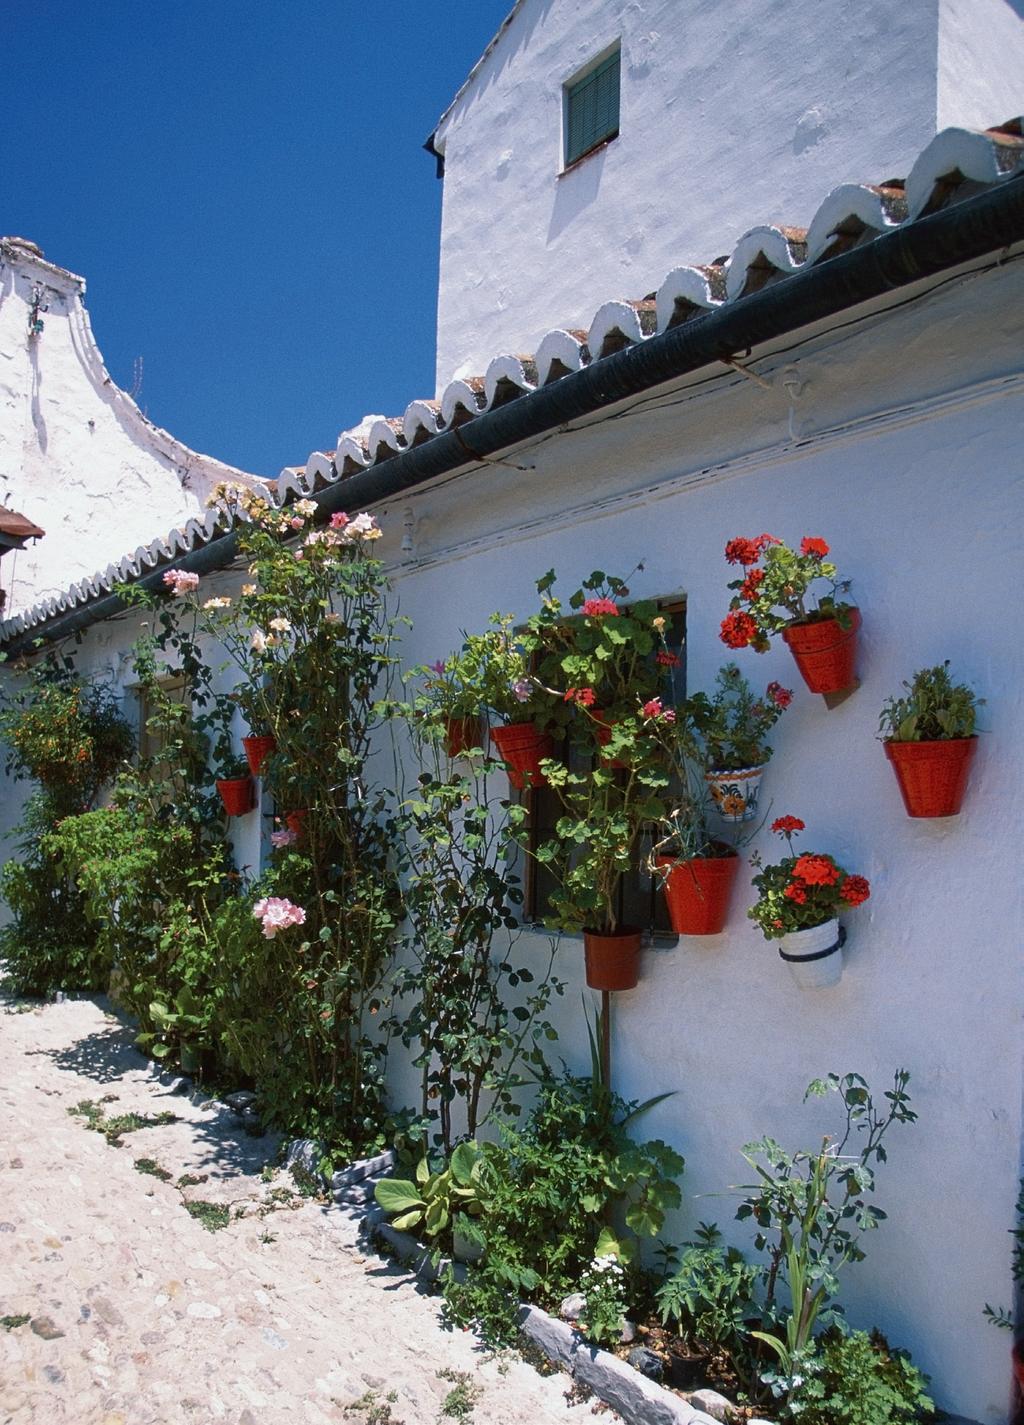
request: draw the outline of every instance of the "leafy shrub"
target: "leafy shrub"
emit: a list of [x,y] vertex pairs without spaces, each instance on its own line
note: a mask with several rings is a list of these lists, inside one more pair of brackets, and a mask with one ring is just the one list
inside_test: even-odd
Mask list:
[[891,1348],[880,1332],[856,1332],[847,1336],[834,1329],[818,1341],[816,1353],[805,1367],[805,1378],[790,1405],[789,1418],[799,1420],[802,1425],[906,1425],[933,1411],[933,1403],[926,1393],[928,1380],[911,1362],[907,1353]]
[[597,1079],[565,1075],[542,1083],[536,1103],[524,1126],[501,1122],[501,1142],[483,1144],[483,1168],[479,1181],[487,1254],[484,1263],[470,1268],[465,1285],[450,1280],[445,1286],[447,1311],[460,1324],[476,1323],[488,1339],[501,1344],[515,1337],[515,1309],[522,1295],[550,1305],[576,1288],[596,1256],[607,1254],[609,1238],[605,1224],[614,1208],[621,1213],[627,1233],[627,1248],[634,1236],[653,1237],[663,1226],[666,1210],[679,1206],[682,1197],[676,1178],[683,1172],[683,1159],[659,1139],[637,1145],[628,1136],[626,1127],[657,1099],[643,1105],[623,1101]]
[[760,1271],[758,1267],[747,1263],[737,1248],[725,1246],[717,1226],[701,1223],[695,1241],[686,1243],[674,1273],[663,1280],[655,1292],[662,1323],[675,1322],[680,1334],[693,1343],[727,1355],[737,1364],[749,1354],[750,1345],[746,1321],[759,1314],[755,1294]]
[[0,894],[10,909],[12,920],[0,929],[0,953],[12,991],[18,994],[48,996],[59,990],[98,990],[106,987],[110,963],[85,917],[83,898],[61,857],[43,843],[58,814],[51,794],[39,791],[27,801],[18,830],[20,859],[9,859],[0,870]]
[[0,872],[0,892],[12,914],[12,921],[0,931],[0,951],[14,992],[45,995],[61,990],[104,989],[110,962],[83,916],[83,901],[68,865],[47,837],[64,818],[88,807],[133,748],[133,735],[108,689],[79,680],[69,659],[50,658],[25,671],[26,682],[0,706],[0,737],[6,745],[5,771],[19,780],[35,780],[40,788],[27,802],[15,834],[21,859],[8,861]]

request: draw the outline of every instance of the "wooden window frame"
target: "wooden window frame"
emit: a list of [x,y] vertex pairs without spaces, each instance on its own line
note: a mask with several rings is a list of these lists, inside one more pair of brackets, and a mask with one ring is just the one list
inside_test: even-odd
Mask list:
[[[620,130],[621,102],[621,45],[617,40],[613,45],[589,62],[587,66],[572,76],[563,86],[563,117],[562,172],[567,172],[591,153],[618,137]],[[595,131],[577,150],[572,148],[573,105],[585,102],[585,93],[591,87],[597,83],[614,68],[615,82],[615,121],[606,123],[599,133]]]

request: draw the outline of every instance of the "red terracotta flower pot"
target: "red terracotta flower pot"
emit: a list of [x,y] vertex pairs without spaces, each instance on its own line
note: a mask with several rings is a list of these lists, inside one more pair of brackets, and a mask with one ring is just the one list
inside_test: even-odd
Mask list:
[[639,977],[639,958],[641,942],[641,930],[630,927],[621,927],[617,933],[610,935],[584,929],[586,980],[588,987],[597,990],[620,991],[631,990],[637,985]]
[[255,789],[251,777],[245,778],[217,780],[216,787],[228,816],[244,816],[255,807]]
[[664,881],[664,892],[671,925],[676,933],[686,935],[713,935],[721,933],[726,923],[731,895],[739,866],[739,856],[734,851],[730,855],[716,858],[695,858],[680,862],[670,856],[658,856],[658,865],[672,867]]
[[859,609],[851,608],[848,612],[850,627],[843,629],[836,618],[787,625],[782,631],[782,636],[792,652],[804,682],[810,691],[817,694],[830,694],[844,691],[854,685],[858,630],[862,624]]
[[541,787],[549,785],[540,768],[541,759],[552,756],[554,744],[551,736],[538,731],[533,723],[518,723],[491,728],[490,735],[508,769],[509,779],[513,788],[521,790],[527,787]]
[[466,755],[472,748],[481,746],[479,719],[472,717],[457,718],[452,717],[445,719],[445,742],[447,754],[452,759]]
[[242,738],[243,747],[253,776],[260,776],[265,759],[276,749],[276,739],[269,735],[250,735]]
[[285,813],[284,819],[287,827],[299,840],[303,839],[306,833],[306,820],[308,816],[308,809],[298,809]]
[[975,752],[977,737],[933,741],[911,742],[888,741],[883,744],[887,758],[893,766],[908,816],[918,818],[936,818],[959,814],[965,792],[969,769]]

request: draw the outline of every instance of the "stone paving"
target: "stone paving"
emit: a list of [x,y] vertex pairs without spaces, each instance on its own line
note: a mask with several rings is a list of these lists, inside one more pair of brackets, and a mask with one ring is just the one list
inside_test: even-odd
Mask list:
[[[208,1425],[334,1425],[441,1425],[449,1418],[499,1425],[595,1420],[592,1404],[569,1401],[566,1375],[542,1376],[515,1355],[490,1356],[470,1333],[444,1331],[436,1304],[407,1273],[364,1248],[352,1218],[295,1194],[289,1175],[262,1171],[279,1146],[273,1137],[249,1137],[224,1105],[198,1101],[159,1083],[132,1044],[132,1035],[101,1000],[75,1000],[39,1007],[0,1003],[0,1425]],[[132,1112],[150,1117],[172,1113],[176,1121],[128,1129],[115,1144],[87,1123]],[[211,1232],[184,1204],[214,1223],[229,1210],[229,1225]],[[459,1415],[461,1371],[474,1405]],[[617,1418],[596,1407],[603,1423]],[[85,1101],[85,1113],[67,1112]]]

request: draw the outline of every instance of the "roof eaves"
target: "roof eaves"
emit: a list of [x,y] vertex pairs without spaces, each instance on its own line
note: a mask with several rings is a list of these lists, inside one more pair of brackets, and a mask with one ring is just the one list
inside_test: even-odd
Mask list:
[[[728,261],[671,270],[653,298],[602,305],[588,330],[548,332],[534,356],[496,356],[484,376],[449,383],[440,401],[413,401],[402,419],[375,418],[340,436],[335,453],[313,452],[305,466],[283,470],[272,494],[278,504],[311,496],[326,510],[371,505],[672,379],[967,261],[1024,240],[1024,140],[1005,128],[970,136],[983,142],[965,144],[962,130],[946,131],[931,142],[913,167],[920,216],[909,215],[893,181],[877,189],[847,184],[826,197],[808,231],[763,227],[742,236]],[[209,513],[68,591],[0,625],[0,644],[27,646],[38,633],[56,637],[116,612],[115,583],[135,579],[154,587],[171,561],[199,571],[227,564],[237,551],[232,518]]]

